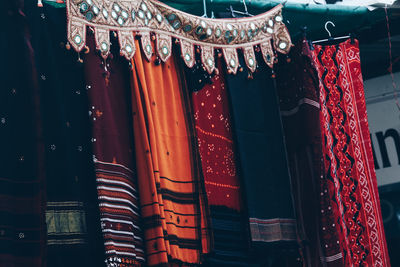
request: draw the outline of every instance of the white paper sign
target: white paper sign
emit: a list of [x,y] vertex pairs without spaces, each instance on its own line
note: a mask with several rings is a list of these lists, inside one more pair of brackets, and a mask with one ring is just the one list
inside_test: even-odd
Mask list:
[[[364,85],[366,98],[368,118],[374,153],[375,167],[377,176],[378,186],[382,186],[400,182],[400,111],[396,104],[394,89],[392,83],[392,79],[390,74],[364,81]],[[395,73],[394,77],[399,87],[400,85],[400,73]],[[398,97],[400,103],[400,92],[397,92]]]

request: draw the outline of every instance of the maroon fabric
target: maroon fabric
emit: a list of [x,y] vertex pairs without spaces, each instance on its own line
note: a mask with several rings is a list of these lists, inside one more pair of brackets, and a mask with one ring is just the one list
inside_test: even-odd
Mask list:
[[[370,138],[369,133],[359,53],[358,42],[347,41],[336,45],[326,46],[315,45],[313,52],[313,60],[317,67],[319,79],[321,112],[320,117],[323,145],[324,169],[328,186],[327,192],[330,197],[330,207],[337,221],[328,227],[332,229],[336,228],[340,233],[339,244],[343,254],[346,266],[390,266],[382,220]],[[338,244],[326,243],[327,248]],[[321,217],[325,216],[325,210],[321,210]]]
[[[138,197],[136,189],[136,181],[134,161],[134,153],[131,121],[129,85],[130,80],[128,63],[120,57],[107,60],[106,67],[102,58],[95,53],[90,53],[84,58],[86,80],[88,89],[90,106],[89,111],[93,124],[93,147],[94,153],[93,157],[95,166],[101,221],[107,260],[108,265],[117,264],[121,266],[139,266],[144,260],[144,255],[140,225]],[[93,38],[89,38],[88,42],[91,50],[95,50]]]
[[[323,175],[322,144],[319,120],[320,107],[319,102],[319,85],[317,72],[312,62],[310,49],[307,41],[301,41],[291,50],[288,61],[282,58],[276,68],[277,76],[277,84],[280,100],[280,105],[287,147],[297,217],[299,238],[302,242],[303,248],[303,257],[306,263],[312,266],[322,266],[322,262],[326,262],[327,266],[344,266],[343,258],[340,247],[337,243],[340,238],[336,228],[330,226],[336,223],[336,219],[333,215],[330,202],[330,197],[327,193],[327,183]],[[324,216],[319,216],[322,210]]]
[[222,70],[218,75],[213,76],[210,83],[206,83],[201,90],[192,92],[192,101],[193,105],[196,131],[204,179],[209,205],[224,206],[237,210],[241,210],[241,201],[239,181],[236,165],[234,147],[231,129],[231,123],[229,111],[229,103],[227,99],[227,92]]

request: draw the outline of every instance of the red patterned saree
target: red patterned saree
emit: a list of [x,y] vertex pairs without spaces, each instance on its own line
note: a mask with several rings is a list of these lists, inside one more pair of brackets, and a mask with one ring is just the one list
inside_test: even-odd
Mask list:
[[[315,45],[313,52],[313,59],[316,64],[319,78],[321,114],[320,119],[323,144],[323,155],[325,167],[325,174],[328,184],[331,201],[331,208],[337,220],[330,227],[336,228],[341,234],[338,242],[342,250],[346,266],[390,266],[382,220],[369,132],[360,62],[358,43],[349,40],[336,45],[326,46]],[[325,211],[321,209],[321,216],[323,216]],[[327,247],[337,244],[326,244]]]

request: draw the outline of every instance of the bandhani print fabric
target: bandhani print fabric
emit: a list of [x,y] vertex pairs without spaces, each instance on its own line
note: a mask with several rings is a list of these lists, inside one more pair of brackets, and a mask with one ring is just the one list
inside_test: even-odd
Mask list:
[[[131,116],[129,100],[130,77],[128,64],[118,57],[106,62],[100,57],[94,53],[88,53],[84,60],[86,81],[90,104],[89,113],[93,126],[93,158],[95,167],[100,213],[101,226],[103,234],[107,266],[141,266],[145,259],[139,209],[139,201],[135,167]],[[94,48],[94,39],[88,39],[90,49]]]
[[187,81],[191,96],[199,152],[201,160],[205,187],[210,211],[211,227],[214,245],[210,254],[205,258],[206,266],[250,266],[248,234],[248,224],[244,215],[241,190],[239,180],[239,172],[236,165],[236,157],[231,122],[229,102],[221,60],[219,61],[218,70],[214,75],[209,75],[200,64],[187,70]]
[[[325,176],[329,185],[328,191],[333,192],[331,208],[337,217],[337,222],[332,223],[331,227],[340,227],[340,246],[343,253],[345,266],[370,266],[383,267],[390,266],[382,220],[369,132],[360,62],[358,40],[348,40],[340,44],[328,46],[314,45],[313,60],[317,67],[319,79],[321,114],[320,119],[323,144],[323,155],[325,167]],[[326,244],[327,247],[337,244]]]
[[[208,234],[205,200],[199,183],[200,175],[195,150],[195,145],[193,125],[189,121],[192,115],[187,105],[189,100],[184,87],[184,80],[181,71],[177,65],[175,58],[171,57],[167,62],[160,64],[153,60],[148,61],[142,51],[137,51],[132,61],[132,109],[139,192],[148,266],[170,266],[174,264],[183,265],[200,264],[203,254],[208,253],[210,238]],[[138,40],[135,47],[139,47]]]
[[201,90],[192,92],[192,100],[197,138],[202,165],[204,179],[207,195],[209,205],[224,206],[239,211],[241,210],[241,200],[239,180],[236,163],[233,140],[228,98],[224,79],[221,68],[220,74],[213,76],[210,82],[205,84]]

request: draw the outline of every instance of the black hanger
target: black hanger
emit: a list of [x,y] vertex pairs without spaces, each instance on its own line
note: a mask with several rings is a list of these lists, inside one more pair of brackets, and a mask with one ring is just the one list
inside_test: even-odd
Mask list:
[[303,40],[305,40],[307,43],[311,51],[312,50],[314,49],[314,48],[311,41],[309,39],[308,41],[307,34],[307,30],[308,30],[307,26],[304,26],[300,28]]
[[307,36],[307,30],[308,30],[307,26],[304,26],[300,28],[302,35],[302,36],[305,40]]
[[331,21],[327,21],[325,24],[325,29],[327,32],[329,36],[330,37],[326,39],[316,40],[318,41],[313,41],[312,44],[316,44],[324,42],[328,42],[338,40],[351,38],[353,43],[354,37],[352,34],[346,35],[348,36],[332,37],[332,35],[328,28],[328,24],[332,24],[333,27],[335,27],[335,24]]

